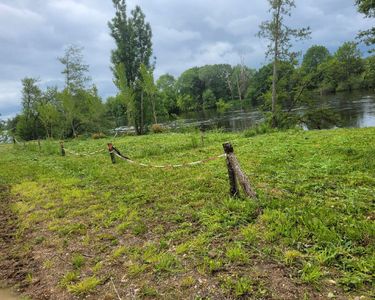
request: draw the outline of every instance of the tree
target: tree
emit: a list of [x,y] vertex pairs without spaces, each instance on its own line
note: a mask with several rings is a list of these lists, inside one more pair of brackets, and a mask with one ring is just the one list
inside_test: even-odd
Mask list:
[[[97,95],[97,91],[95,86],[88,88],[87,87],[91,79],[88,75],[89,66],[85,64],[84,65],[82,52],[83,48],[72,45],[66,49],[63,57],[59,58],[59,60],[64,66],[62,73],[65,77],[65,89],[60,93],[56,97],[61,104],[61,111],[64,116],[67,123],[68,135],[77,136],[79,130],[87,130],[92,132],[96,126],[96,123],[90,123],[94,125],[91,129],[84,125],[95,119],[95,117],[97,112],[102,112],[101,105],[97,106],[98,110],[92,110],[93,107],[87,105],[90,105],[101,103],[100,99]],[[94,97],[96,101],[91,101]]]
[[273,65],[271,64],[267,64],[256,71],[254,75],[252,80],[250,81],[249,86],[247,90],[247,97],[249,97],[252,104],[254,105],[258,105],[265,102],[265,98],[264,96],[267,91],[269,91],[272,85],[272,79]]
[[211,89],[206,89],[203,93],[202,97],[203,99],[203,108],[208,108],[215,107],[216,105],[216,99],[215,95]]
[[141,74],[142,87],[145,94],[148,98],[148,99],[151,104],[154,124],[158,124],[157,117],[156,107],[157,93],[157,89],[154,82],[153,74],[152,69],[148,69],[144,64],[141,64],[140,72]]
[[374,55],[367,58],[366,57],[365,63],[364,82],[364,87],[367,88],[371,88],[375,90],[375,57]]
[[134,106],[131,112],[136,132],[141,135],[144,131],[144,124],[145,113],[144,106],[144,91],[140,82],[141,78],[140,70],[142,64],[149,68],[151,67],[150,60],[152,53],[152,32],[150,24],[145,21],[145,16],[140,7],[136,6],[131,12],[130,19],[127,15],[126,0],[112,0],[115,8],[115,16],[108,24],[111,34],[115,41],[116,45],[116,49],[112,50],[111,57],[113,74],[116,82],[120,74],[116,67],[121,63],[123,64],[122,72],[124,72],[124,76],[128,90],[134,95]]
[[106,110],[106,115],[113,121],[116,128],[122,126],[126,124],[124,118],[125,117],[127,108],[123,101],[122,97],[119,94],[114,97],[109,97],[106,102],[105,104]]
[[309,73],[316,72],[318,68],[319,65],[328,60],[331,56],[328,49],[326,47],[318,45],[313,45],[315,46],[310,47],[307,51],[303,57],[302,66],[303,71],[308,74]]
[[176,80],[172,75],[168,74],[162,74],[158,79],[156,83],[156,84],[158,91],[159,97],[161,98],[162,106],[169,114],[174,113],[178,113],[177,100]]
[[65,78],[65,87],[69,91],[73,93],[80,89],[84,89],[90,80],[90,77],[87,75],[88,71],[88,65],[84,64],[83,59],[83,53],[82,55],[83,48],[75,45],[69,45],[65,50],[64,56],[57,59],[65,66],[62,72]]
[[285,25],[284,16],[291,16],[291,10],[295,5],[294,0],[268,0],[270,7],[269,11],[272,13],[272,19],[264,22],[260,25],[260,30],[258,34],[259,37],[267,39],[269,42],[266,54],[268,57],[272,57],[273,68],[272,87],[272,126],[276,128],[276,116],[277,92],[276,88],[278,75],[278,62],[281,60],[294,60],[297,54],[289,50],[292,48],[291,39],[299,40],[307,38],[310,33],[309,28],[293,29]]
[[[374,18],[375,16],[375,1],[373,0],[356,0],[355,3],[359,12],[365,15],[366,18]],[[373,27],[369,29],[364,31],[359,32],[358,37],[360,39],[368,46],[374,45],[375,43],[375,27]],[[369,52],[374,52],[375,50],[375,49],[370,49]]]
[[[205,82],[200,78],[199,73],[199,67],[193,67],[183,72],[178,79],[177,84],[178,91],[181,97],[179,98],[180,108],[191,110],[198,110],[203,108],[203,93],[205,89]],[[183,101],[188,101],[185,105]],[[190,97],[185,97],[184,95],[188,95]]]
[[55,130],[61,122],[61,112],[60,114],[61,108],[57,99],[57,93],[58,95],[57,87],[48,87],[42,94],[42,99],[39,104],[37,108],[39,118],[41,122],[44,127],[47,137],[53,138]]
[[230,97],[230,90],[227,84],[226,79],[232,77],[232,67],[227,64],[216,64],[212,65],[206,65],[199,68],[199,77],[204,83],[206,89],[210,89],[214,94],[217,99],[222,98],[226,99]]
[[237,91],[238,99],[239,99],[241,104],[241,109],[242,107],[242,101],[249,86],[250,80],[251,78],[254,74],[253,70],[249,69],[244,63],[243,59],[241,57],[241,63],[236,66],[233,68],[232,77],[232,81],[236,87]]
[[39,119],[38,118],[39,114],[37,108],[41,101],[42,97],[42,93],[40,89],[37,84],[39,81],[39,79],[29,77],[25,77],[22,81],[22,114],[17,125],[17,135],[26,140],[36,139],[43,134],[38,123]]

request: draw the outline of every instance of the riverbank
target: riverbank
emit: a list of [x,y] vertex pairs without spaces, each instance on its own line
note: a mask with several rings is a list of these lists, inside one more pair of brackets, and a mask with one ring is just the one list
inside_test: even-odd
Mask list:
[[[238,159],[258,194],[258,203],[248,199],[230,199],[227,173],[224,158],[186,167],[174,168],[149,168],[117,159],[117,164],[111,164],[106,145],[110,139],[66,141],[66,157],[60,156],[58,142],[42,142],[40,151],[37,144],[0,146],[0,183],[3,187],[2,202],[17,220],[9,254],[13,257],[28,257],[31,264],[24,277],[18,280],[19,290],[35,299],[70,299],[85,297],[89,299],[119,299],[139,298],[148,299],[162,298],[261,299],[353,299],[359,295],[368,300],[373,296],[371,287],[374,264],[374,217],[373,196],[375,192],[375,128],[320,131],[289,131],[246,138],[243,134],[209,132],[202,141],[199,133],[166,134],[118,138],[111,141],[123,154],[140,163],[156,165],[182,164],[221,155],[223,142],[231,141]],[[90,153],[99,151],[91,156],[77,156],[71,153]],[[1,257],[0,268],[4,268],[9,259]],[[260,206],[263,212],[256,216]]]

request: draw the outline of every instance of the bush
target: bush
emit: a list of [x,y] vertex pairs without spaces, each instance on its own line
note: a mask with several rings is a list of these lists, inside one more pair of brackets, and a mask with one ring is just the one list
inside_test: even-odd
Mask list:
[[271,127],[268,123],[264,122],[259,124],[249,129],[245,130],[243,134],[245,138],[246,137],[252,137],[258,135],[275,132],[277,130]]
[[98,133],[93,133],[92,136],[93,139],[99,139],[106,138],[106,135],[104,133],[100,132]]
[[160,124],[153,124],[151,127],[151,131],[154,133],[162,133],[166,131],[166,129]]

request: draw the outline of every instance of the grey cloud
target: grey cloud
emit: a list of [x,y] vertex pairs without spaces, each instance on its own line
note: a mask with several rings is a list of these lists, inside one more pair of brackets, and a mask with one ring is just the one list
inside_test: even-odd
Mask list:
[[[64,47],[73,43],[84,47],[85,61],[89,64],[91,75],[103,98],[116,93],[110,69],[110,52],[114,45],[106,23],[115,15],[111,0],[1,0],[0,8],[0,114],[7,115],[16,113],[20,108],[20,79],[26,76],[41,77],[43,88],[47,85],[62,85],[61,66],[56,57],[63,55]],[[252,67],[259,67],[266,62],[264,55],[266,43],[255,36],[261,21],[268,19],[268,4],[266,0],[204,0],[177,1],[173,0],[128,0],[128,12],[137,4],[142,7],[153,29],[154,54],[157,58],[156,77],[166,72],[177,76],[188,67],[213,63],[224,63],[235,64],[240,61],[240,56],[244,57],[246,63]],[[313,32],[312,39],[296,45],[296,49],[304,51],[313,44],[326,44],[331,51],[335,51],[339,45],[348,40],[353,40],[358,31],[373,26],[372,22],[356,12],[352,0],[296,0],[297,7],[288,22],[292,27],[310,26]]]

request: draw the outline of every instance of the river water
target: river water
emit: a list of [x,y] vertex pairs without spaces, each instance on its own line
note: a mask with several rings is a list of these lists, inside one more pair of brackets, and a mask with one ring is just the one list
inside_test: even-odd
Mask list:
[[[340,127],[370,127],[375,126],[375,91],[355,91],[322,96],[317,96],[314,105],[317,107],[324,107],[328,108],[337,114],[340,118]],[[221,128],[227,131],[240,131],[251,127],[262,120],[263,116],[258,109],[249,107],[242,109],[231,109],[224,113],[219,113],[215,110],[207,110],[200,112],[190,112],[182,115],[179,120],[167,124],[171,127],[204,126],[211,128]],[[302,113],[307,109],[302,107],[293,113]]]

